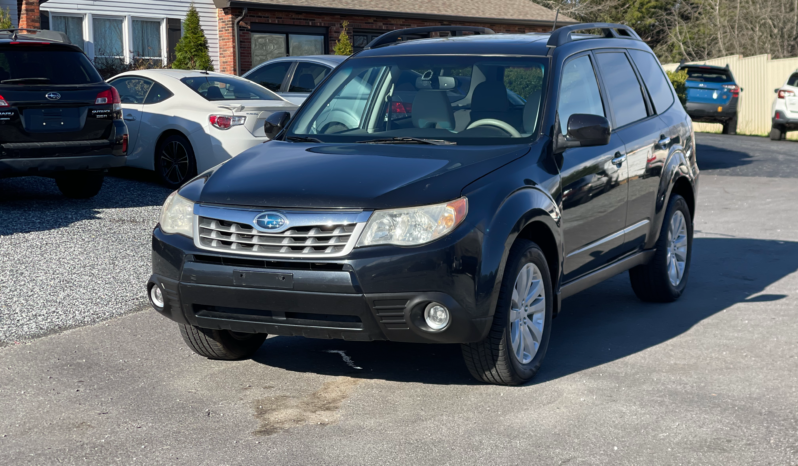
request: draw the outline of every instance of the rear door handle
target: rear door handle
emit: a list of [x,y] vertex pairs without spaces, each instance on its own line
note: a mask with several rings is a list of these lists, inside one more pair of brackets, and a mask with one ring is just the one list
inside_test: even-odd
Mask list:
[[134,121],[136,120],[134,116],[131,114],[129,114],[124,117],[124,120],[129,121]]
[[661,135],[661,139],[659,140],[657,144],[661,147],[665,147],[669,145],[671,141],[671,140],[669,137]]
[[620,165],[621,164],[625,161],[627,157],[626,154],[621,154],[620,152],[616,152],[614,157],[611,162],[616,165]]

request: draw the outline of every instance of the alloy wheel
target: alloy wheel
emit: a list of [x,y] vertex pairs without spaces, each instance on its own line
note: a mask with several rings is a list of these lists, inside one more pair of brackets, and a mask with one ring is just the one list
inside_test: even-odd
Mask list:
[[189,154],[186,148],[178,141],[172,141],[164,146],[161,156],[161,171],[164,179],[171,183],[178,184],[182,184],[187,178],[190,168]]
[[545,321],[546,302],[545,289],[541,272],[535,264],[529,262],[520,271],[516,279],[513,291],[510,314],[510,336],[513,355],[521,364],[527,364],[532,361],[538,350],[542,341]]
[[671,219],[668,231],[668,243],[667,268],[670,282],[674,287],[679,285],[684,275],[688,248],[686,219],[681,211],[676,210]]

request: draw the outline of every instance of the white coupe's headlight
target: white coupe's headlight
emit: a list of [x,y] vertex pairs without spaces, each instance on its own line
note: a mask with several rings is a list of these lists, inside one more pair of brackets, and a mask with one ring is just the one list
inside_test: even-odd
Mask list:
[[386,244],[392,244],[404,246],[418,245],[430,242],[444,236],[452,231],[465,219],[468,208],[467,199],[464,197],[448,203],[418,207],[375,211],[368,222],[358,242],[358,247]]
[[189,237],[193,237],[193,215],[194,203],[182,197],[175,191],[168,197],[163,206],[160,218],[160,225],[163,232],[171,234],[177,233]]

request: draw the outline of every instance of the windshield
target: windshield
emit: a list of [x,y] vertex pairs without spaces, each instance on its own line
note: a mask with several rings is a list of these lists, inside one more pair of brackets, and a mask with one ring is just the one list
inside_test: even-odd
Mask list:
[[711,69],[707,69],[687,68],[688,77],[687,80],[693,81],[717,83],[724,83],[733,81],[729,73],[721,70]]
[[297,138],[312,139],[324,142],[383,142],[397,138],[414,138],[439,143],[472,145],[481,144],[518,144],[532,139],[537,133],[547,59],[540,57],[494,57],[462,56],[406,56],[353,58],[341,64],[304,105],[288,130],[287,139]]
[[209,101],[244,100],[282,100],[280,97],[263,87],[250,81],[239,78],[231,78],[212,76],[192,77],[180,79],[182,82],[204,98]]
[[67,50],[47,50],[41,46],[15,46],[13,50],[6,49],[0,50],[0,84],[7,85],[80,85],[98,83],[102,82],[102,79],[94,67],[82,52]]

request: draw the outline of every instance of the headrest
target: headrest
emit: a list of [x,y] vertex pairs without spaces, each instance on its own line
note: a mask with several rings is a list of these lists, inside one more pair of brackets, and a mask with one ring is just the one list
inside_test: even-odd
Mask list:
[[210,100],[223,100],[224,98],[223,93],[222,95],[221,91],[218,86],[209,86],[206,92],[206,98]]
[[453,110],[446,91],[426,90],[422,90],[417,93],[412,104],[412,120],[415,127],[420,128],[441,128],[453,130],[455,127],[455,120]]
[[472,98],[471,107],[472,112],[488,111],[493,112],[501,112],[509,110],[509,100],[507,96],[507,90],[505,86],[502,82],[492,81],[479,83],[474,90]]
[[295,86],[301,89],[297,89],[298,92],[309,92],[313,91],[316,85],[315,81],[313,77],[310,73],[304,73],[298,77],[296,81]]

